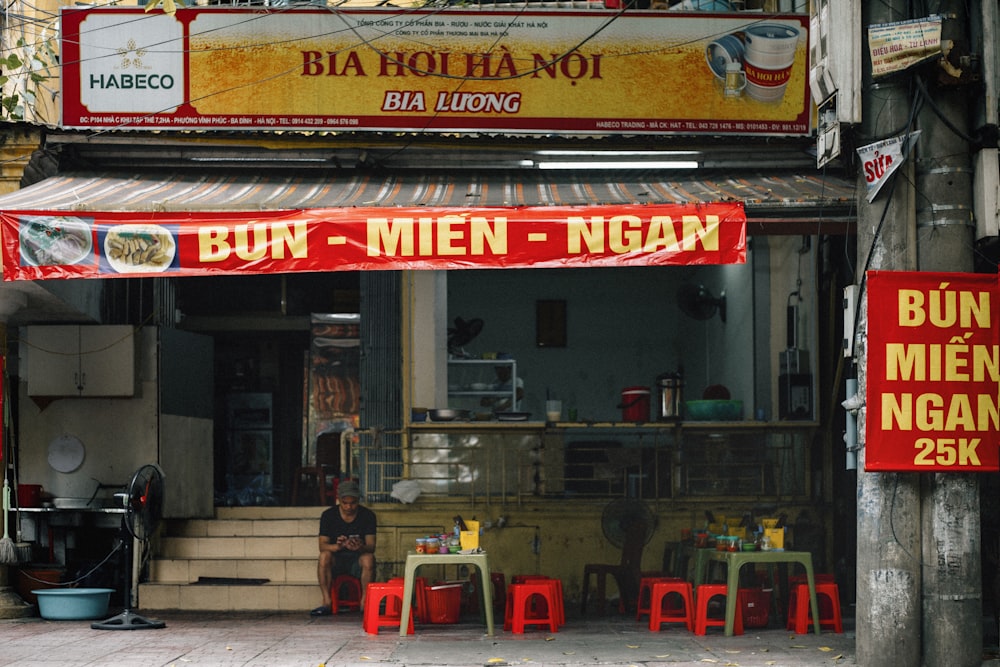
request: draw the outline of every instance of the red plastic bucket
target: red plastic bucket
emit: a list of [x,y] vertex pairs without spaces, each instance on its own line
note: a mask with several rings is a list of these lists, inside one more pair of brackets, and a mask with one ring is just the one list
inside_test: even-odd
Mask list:
[[458,623],[461,605],[462,584],[446,584],[429,587],[426,592],[427,604],[431,623],[440,624],[447,624]]
[[17,497],[18,507],[27,508],[39,507],[41,503],[42,486],[35,484],[18,484],[17,489]]
[[620,407],[623,412],[622,420],[626,422],[648,422],[650,418],[650,390],[648,387],[636,386],[631,387],[627,387],[622,390],[622,395]]

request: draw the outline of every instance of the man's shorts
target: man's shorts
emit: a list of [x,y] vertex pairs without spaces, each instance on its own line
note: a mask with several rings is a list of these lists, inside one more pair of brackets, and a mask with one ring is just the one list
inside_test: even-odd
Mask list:
[[332,569],[333,576],[344,574],[348,574],[357,578],[361,577],[361,567],[359,561],[360,553],[356,552],[347,551],[336,553],[334,565]]

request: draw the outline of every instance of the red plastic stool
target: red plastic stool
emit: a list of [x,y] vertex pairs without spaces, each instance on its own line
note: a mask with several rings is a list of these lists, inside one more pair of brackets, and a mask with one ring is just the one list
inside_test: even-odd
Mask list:
[[[817,605],[819,609],[821,628],[830,628],[837,634],[843,633],[842,619],[839,598],[839,589],[837,583],[816,583]],[[797,634],[808,634],[812,619],[809,591],[807,584],[799,584],[793,589],[794,593],[789,602],[789,617],[787,629],[792,630]]]
[[494,610],[502,610],[502,606],[506,598],[506,581],[504,573],[500,572],[491,572],[490,577],[491,583],[493,587],[493,602]]
[[[417,622],[424,623],[430,623],[430,615],[427,598],[427,585],[426,578],[422,577],[414,577],[414,589],[415,605],[412,609],[413,615]],[[386,599],[387,611],[392,614],[400,614],[400,601],[395,598]],[[402,576],[389,579],[387,583],[393,584],[406,582]]]
[[[650,611],[649,630],[659,632],[662,624],[669,622],[684,622],[688,631],[694,631],[694,611],[692,585],[688,582],[681,580],[674,581],[656,580],[650,588]],[[664,609],[664,603],[670,594],[680,595],[682,605],[678,608],[672,606]]]
[[[503,614],[506,597],[506,581],[504,573],[500,572],[491,572],[490,577],[494,612],[499,612]],[[472,572],[469,577],[471,594],[469,601],[468,607],[465,611],[468,613],[478,613],[480,605],[482,593],[481,588],[481,575],[477,572]]]
[[[548,625],[551,632],[558,632],[558,603],[556,599],[557,589],[553,581],[537,580],[518,584],[513,583],[508,587],[504,629],[509,630],[516,634],[523,634],[526,625]],[[532,600],[536,596],[541,596],[541,601]]]
[[652,577],[641,577],[637,601],[636,620],[640,620],[643,614],[649,614],[651,608],[650,604],[652,587],[654,583],[661,582],[681,582],[685,579],[678,577],[663,577],[656,576]]
[[331,599],[332,603],[331,608],[333,614],[338,614],[339,608],[358,609],[361,605],[361,588],[359,579],[351,575],[341,574],[336,577],[331,587]]
[[515,575],[512,579],[512,583],[532,583],[545,582],[554,587],[554,596],[556,607],[556,621],[559,626],[563,626],[566,624],[563,594],[563,588],[561,579],[550,577],[546,575]]
[[[708,608],[710,600],[718,596],[726,597],[728,588],[726,584],[704,584],[698,586],[696,590],[696,606],[694,632],[697,635],[705,635],[708,627],[725,627],[725,619],[708,618]],[[735,616],[733,631],[734,635],[742,635],[744,631],[739,605],[737,605],[737,612]]]
[[[797,603],[797,591],[799,585],[809,583],[806,574],[788,576],[788,599],[786,628],[790,630],[794,629],[795,615],[795,611]],[[827,573],[818,573],[814,575],[814,581],[816,585],[828,583],[836,583],[834,575]],[[828,604],[828,601],[823,598],[818,597],[817,602],[820,609],[821,618],[830,614],[824,613],[823,605]]]
[[[835,575],[828,573],[816,573],[814,576],[814,583],[835,583]],[[808,579],[806,575],[794,575],[788,577],[790,585],[804,584],[808,583]]]
[[[383,583],[369,583],[366,590],[363,623],[363,629],[369,634],[378,634],[379,627],[400,627],[402,604],[409,604],[409,601],[403,601],[403,594],[404,584],[400,581]],[[408,623],[407,634],[414,634],[413,614],[411,612]],[[385,601],[385,612],[379,609]]]

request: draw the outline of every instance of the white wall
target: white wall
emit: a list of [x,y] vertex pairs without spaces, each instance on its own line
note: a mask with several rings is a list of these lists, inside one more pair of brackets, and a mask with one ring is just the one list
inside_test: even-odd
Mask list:
[[[111,487],[99,490],[98,497],[109,498],[124,489],[137,469],[144,464],[159,463],[167,477],[163,513],[168,517],[212,516],[213,508],[213,422],[211,418],[159,414],[159,342],[157,329],[150,327],[139,331],[136,351],[138,380],[136,396],[129,398],[61,398],[53,400],[35,400],[27,395],[27,375],[31,372],[30,349],[22,351],[17,428],[19,483],[42,485],[45,491],[57,497],[90,499],[102,484]],[[85,458],[79,469],[69,473],[58,472],[48,464],[49,443],[60,435],[74,435],[85,446]],[[185,360],[167,359],[163,363],[183,364]],[[212,374],[211,363],[198,372]]]
[[[139,380],[137,395],[133,398],[59,398],[48,404],[37,402],[27,395],[27,377],[30,372],[30,353],[23,355],[20,369],[18,435],[18,466],[20,483],[41,484],[46,491],[58,497],[91,498],[99,483],[126,486],[139,465],[158,462],[157,442],[156,329],[145,329],[140,332],[137,350]],[[80,468],[70,473],[57,472],[48,463],[48,449],[52,439],[65,434],[76,436],[85,446],[85,458]],[[122,489],[107,489],[100,494],[109,497]]]

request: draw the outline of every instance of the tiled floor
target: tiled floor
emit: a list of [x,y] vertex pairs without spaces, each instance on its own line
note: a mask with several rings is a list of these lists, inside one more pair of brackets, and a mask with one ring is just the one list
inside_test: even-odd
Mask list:
[[[649,667],[723,665],[734,667],[807,667],[856,664],[853,619],[845,619],[844,634],[796,635],[780,628],[748,630],[745,635],[726,638],[717,628],[698,638],[679,626],[665,626],[662,632],[649,632],[646,624],[624,616],[573,618],[557,634],[533,629],[520,636],[498,629],[497,637],[485,637],[482,624],[473,617],[454,625],[418,625],[415,635],[402,639],[391,628],[374,637],[362,631],[360,613],[343,613],[334,617],[311,618],[307,613],[162,613],[147,618],[166,621],[166,628],[128,631],[91,629],[91,621],[48,621],[37,618],[0,620],[0,666],[5,667],[387,667],[461,666],[508,667],[515,665],[538,667]],[[984,667],[1000,667],[995,650],[984,651]]]
[[853,627],[843,634],[797,635],[778,629],[749,632],[742,636],[726,638],[717,630],[698,638],[678,626],[651,633],[645,623],[623,616],[572,618],[556,633],[533,629],[520,636],[499,629],[496,638],[485,637],[482,624],[471,618],[455,625],[421,625],[414,636],[402,639],[390,628],[373,637],[362,630],[360,613],[350,613],[316,619],[304,614],[169,613],[148,617],[167,622],[165,629],[123,630],[94,630],[87,621],[47,621],[36,618],[0,621],[0,665],[15,667],[95,667],[150,666],[303,667],[324,665],[407,666],[599,665],[603,666],[705,664],[776,667],[855,664]]

